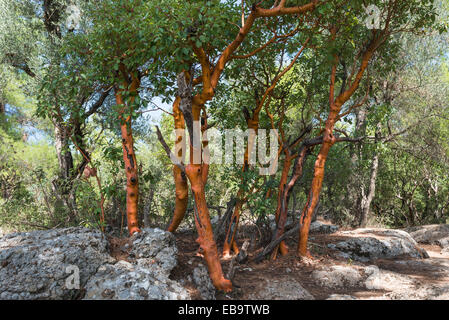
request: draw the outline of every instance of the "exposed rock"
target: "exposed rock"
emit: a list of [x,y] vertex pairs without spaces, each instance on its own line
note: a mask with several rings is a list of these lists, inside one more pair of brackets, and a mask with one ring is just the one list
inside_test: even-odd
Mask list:
[[437,244],[442,248],[449,248],[449,237],[444,237],[446,238],[442,238],[436,241]]
[[259,292],[251,294],[248,299],[255,300],[314,300],[315,298],[295,280],[287,277],[282,279],[270,281],[266,280],[264,286],[263,285],[264,290],[260,290]]
[[313,271],[312,278],[318,285],[329,288],[338,288],[357,287],[362,285],[363,281],[362,273],[355,267],[347,266],[331,266],[333,267]]
[[[0,239],[0,299],[78,299],[83,297],[89,299],[190,299],[188,292],[176,282],[169,279],[170,272],[176,264],[177,251],[173,234],[156,229],[145,229],[131,238],[133,245],[130,251],[129,262],[123,261],[118,262],[108,254],[108,242],[102,232],[83,228],[68,228],[51,230],[9,234]],[[79,283],[75,277],[79,269]]]
[[213,285],[211,280],[207,269],[204,265],[200,264],[198,264],[198,265],[193,271],[193,281],[199,291],[202,298],[202,299],[207,300],[214,300],[216,299],[215,295],[216,291],[214,286]]
[[74,275],[74,271],[66,272],[67,268],[73,266],[79,269],[79,284],[81,289],[102,264],[113,261],[107,250],[108,243],[102,233],[97,231],[83,228],[68,228],[46,231],[35,231],[27,233],[12,233],[0,239],[0,299],[74,299],[80,297],[80,289],[67,289],[66,281],[70,276]]
[[164,300],[189,299],[189,295],[185,288],[181,286],[176,282],[171,280],[161,272],[155,272],[155,268],[148,268],[130,263],[125,261],[120,261],[114,264],[106,264],[101,266],[98,271],[88,282],[86,286],[86,294],[84,299],[93,300]]
[[429,225],[421,226],[406,228],[405,230],[410,234],[413,239],[419,243],[428,244],[436,244],[442,246],[440,247],[445,247],[449,245],[449,224],[443,224],[441,225]]
[[100,267],[98,271],[89,281],[86,286],[86,294],[85,299],[115,299],[126,300],[130,299],[145,300],[160,300],[189,299],[190,297],[186,289],[174,281],[169,279],[170,272],[176,266],[177,260],[177,249],[175,239],[172,233],[157,229],[145,228],[139,233],[134,234],[131,238],[132,242],[132,246],[128,258],[130,262],[123,261],[113,264],[106,264]]
[[332,294],[325,300],[357,300],[357,298],[353,296],[349,295],[339,294]]
[[333,244],[328,245],[329,248],[340,251],[339,255],[346,258],[364,262],[380,258],[389,259],[400,257],[427,258],[428,256],[424,249],[419,248],[416,242],[407,232],[399,230],[381,229],[355,229],[357,230],[341,232],[341,236],[348,236],[346,240]]
[[370,290],[381,290],[397,292],[402,291],[406,291],[411,290],[414,286],[414,281],[409,277],[393,272],[385,270],[380,269],[376,266],[370,266],[365,269],[365,273],[369,276],[364,282],[366,288]]
[[176,245],[176,240],[173,234],[159,229],[145,228],[140,232],[134,234],[131,238],[133,244],[128,259],[131,262],[143,267],[147,267],[153,269],[158,268],[157,272],[161,272],[168,276],[177,263],[177,255],[178,251]]
[[329,234],[337,232],[339,228],[338,226],[330,224],[327,224],[323,222],[317,220],[317,221],[312,222],[310,226],[310,233],[314,233]]
[[382,298],[389,300],[447,300],[449,297],[449,287],[445,287],[437,286],[416,283],[408,288],[397,287],[392,291],[385,294]]

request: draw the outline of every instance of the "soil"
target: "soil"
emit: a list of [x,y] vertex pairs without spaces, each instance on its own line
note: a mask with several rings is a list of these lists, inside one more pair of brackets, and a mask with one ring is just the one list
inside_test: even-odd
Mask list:
[[[222,293],[217,293],[216,298],[220,300],[250,299],[251,295],[264,290],[265,282],[276,280],[287,281],[292,278],[299,283],[318,300],[327,299],[331,294],[349,295],[361,299],[369,299],[379,297],[388,292],[381,290],[369,290],[364,287],[356,287],[336,289],[331,289],[317,285],[312,279],[311,275],[314,270],[328,266],[340,265],[345,266],[356,264],[362,266],[375,265],[382,269],[395,272],[412,277],[427,284],[433,283],[437,284],[448,283],[449,279],[443,276],[447,273],[447,265],[443,271],[437,260],[440,259],[449,264],[449,257],[441,257],[441,248],[437,246],[419,245],[428,252],[431,258],[423,260],[409,259],[417,263],[403,264],[408,259],[400,258],[393,260],[385,260],[381,259],[364,263],[350,261],[340,258],[334,254],[335,252],[328,248],[326,244],[338,242],[346,238],[337,234],[312,234],[309,241],[312,259],[299,259],[295,254],[297,243],[295,237],[288,238],[286,242],[291,250],[286,256],[280,256],[274,261],[266,259],[259,263],[252,261],[263,248],[256,248],[248,252],[248,260],[244,263],[239,265],[232,280],[234,287],[233,292],[228,294]],[[185,279],[193,273],[193,269],[200,263],[205,263],[197,253],[199,245],[195,242],[196,232],[175,232],[178,248],[178,264],[172,272],[172,279],[177,280]],[[222,260],[223,272],[227,274],[231,260]],[[196,292],[193,299],[201,299],[193,284],[189,282],[189,287]],[[238,242],[239,248],[245,240],[251,240],[247,238],[239,237]]]
[[[264,247],[251,245],[248,251],[248,259],[243,263],[238,264],[233,280],[234,290],[228,294],[217,292],[215,297],[219,300],[251,299],[251,295],[265,290],[265,281],[284,281],[295,280],[318,300],[327,299],[331,294],[347,295],[362,299],[371,299],[382,296],[388,292],[380,290],[369,290],[364,287],[355,287],[336,289],[332,289],[318,285],[313,281],[311,275],[314,270],[337,265],[345,266],[356,265],[362,266],[375,265],[381,269],[395,272],[412,278],[423,283],[441,285],[449,283],[449,256],[441,254],[441,248],[433,245],[419,245],[429,253],[430,258],[423,260],[399,258],[392,260],[379,259],[365,264],[341,258],[332,250],[328,248],[328,244],[343,240],[348,237],[337,234],[310,234],[309,247],[312,259],[300,259],[295,254],[297,242],[294,236],[285,240],[291,251],[285,256],[280,256],[275,260],[269,260],[269,256],[259,263],[253,260]],[[190,279],[194,269],[200,264],[204,264],[204,260],[198,252],[199,245],[195,242],[197,235],[195,231],[176,231],[175,234],[178,250],[178,263],[172,272],[170,278],[178,281],[183,280],[184,285],[191,295],[192,299],[200,300],[201,296],[195,285]],[[132,243],[128,238],[109,238],[111,255],[118,260],[127,260],[128,253],[125,247],[131,248]],[[252,234],[243,230],[239,234],[238,243],[240,247],[246,241],[252,240],[244,234]],[[231,260],[222,260],[224,275],[228,273]],[[219,252],[223,249],[219,247]]]

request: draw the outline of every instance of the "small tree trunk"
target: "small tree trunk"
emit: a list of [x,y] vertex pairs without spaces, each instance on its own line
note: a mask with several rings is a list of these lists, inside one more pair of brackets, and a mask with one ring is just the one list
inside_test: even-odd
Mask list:
[[[188,204],[188,186],[187,179],[185,175],[178,166],[174,165],[173,168],[173,174],[175,185],[175,207],[172,219],[167,230],[170,232],[175,232],[184,218]],[[180,130],[185,131],[185,125],[184,118],[179,106],[181,100],[178,96],[173,104],[174,126],[176,131]],[[186,142],[183,134],[177,132],[176,141],[175,141],[178,151],[176,155],[179,162],[184,162],[184,155],[186,144]]]
[[[117,105],[123,105],[119,118],[121,122],[121,132],[122,140],[123,156],[127,181],[126,189],[127,191],[126,209],[128,230],[130,235],[136,232],[140,232],[138,225],[138,199],[139,195],[138,172],[136,157],[134,150],[134,145],[131,122],[132,122],[131,117],[132,109],[129,113],[130,115],[125,119],[123,116],[126,106],[121,93],[120,90],[116,92],[116,99]],[[130,87],[131,92],[136,92],[139,84],[137,79],[134,77]],[[130,97],[130,104],[132,104],[134,98]]]
[[[223,257],[228,259],[231,255],[231,247],[236,255],[239,253],[238,245],[236,244],[235,239],[237,233],[240,217],[241,211],[243,206],[246,201],[246,197],[244,193],[243,184],[243,177],[238,191],[236,204],[232,215],[230,221],[226,235],[225,241],[223,245]],[[253,151],[255,143],[256,136],[250,134],[244,155],[244,163],[242,168],[242,172],[246,172],[249,168],[249,158]],[[248,129],[252,129],[257,134],[259,126],[259,114],[262,106],[260,103],[253,111],[252,117],[247,116],[246,122],[247,122]]]
[[[294,167],[291,178],[288,184],[284,185],[280,201],[279,212],[279,217],[277,221],[277,227],[274,235],[273,240],[274,241],[278,239],[283,235],[287,219],[288,213],[288,204],[290,197],[292,191],[298,180],[302,175],[304,163],[308,154],[308,147],[302,147],[299,152],[299,154],[295,162]],[[281,254],[285,255],[288,249],[283,240],[279,245],[279,247]],[[277,246],[273,252],[271,257],[273,260],[276,259],[277,251]],[[282,243],[284,243],[284,248],[282,247]]]
[[[288,174],[290,170],[292,163],[293,158],[288,150],[286,150],[285,155],[281,177],[279,184],[279,188],[278,193],[276,215],[275,213],[276,228],[273,235],[273,240],[277,239],[280,229],[281,230],[285,224],[286,217],[283,216],[284,210],[286,206],[285,202],[285,191],[288,180]],[[274,250],[272,256],[272,260],[276,259],[278,248],[283,256],[288,253],[288,247],[283,240]]]
[[64,125],[60,123],[57,119],[54,119],[54,126],[55,146],[57,154],[60,171],[60,178],[66,183],[69,178],[70,178],[71,174],[71,170],[73,170],[73,158],[69,146],[69,140],[67,130]]
[[189,164],[186,168],[186,174],[191,184],[191,189],[195,200],[194,209],[195,222],[198,233],[198,237],[197,241],[203,251],[206,262],[207,263],[210,276],[214,285],[218,290],[222,290],[228,292],[232,290],[232,285],[230,281],[224,278],[222,269],[218,255],[217,247],[215,241],[208,208],[206,202],[204,185],[203,181],[201,165],[195,164]]
[[144,210],[143,223],[145,228],[149,228],[150,226],[150,216],[152,205],[153,200],[154,196],[154,189],[150,189],[148,197],[146,201],[145,207]]
[[[369,188],[367,196],[363,198],[361,208],[360,227],[366,227],[370,211],[371,203],[374,198],[376,189],[376,184],[378,171],[379,159],[379,152],[376,145],[376,147],[372,161],[371,168],[370,181]],[[380,122],[376,129],[376,144],[380,136]]]
[[240,215],[241,210],[243,205],[242,193],[240,189],[237,195],[237,199],[232,216],[231,217],[229,225],[227,231],[225,240],[223,246],[223,257],[228,259],[231,255],[231,247],[237,255],[239,251],[238,248],[235,244],[235,237],[239,221]]

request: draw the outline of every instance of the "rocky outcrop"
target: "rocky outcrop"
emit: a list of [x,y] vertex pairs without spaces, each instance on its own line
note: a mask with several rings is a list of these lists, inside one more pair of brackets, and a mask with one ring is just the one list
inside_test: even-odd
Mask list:
[[216,290],[212,283],[207,269],[204,265],[200,264],[198,264],[198,265],[193,271],[193,281],[195,284],[197,288],[200,293],[202,299],[207,300],[216,300],[216,295],[215,297]]
[[185,288],[169,278],[170,273],[177,263],[177,251],[174,236],[170,233],[157,229],[145,229],[131,238],[132,244],[129,253],[128,261],[118,261],[111,257],[108,251],[108,241],[101,232],[83,228],[68,228],[46,231],[37,231],[26,233],[14,233],[0,239],[0,299],[167,299],[188,299],[189,295]]
[[[374,265],[369,266],[334,266],[330,268],[324,268],[320,270],[315,270],[312,274],[312,278],[316,284],[329,289],[343,289],[358,292],[365,291],[366,293],[359,299],[394,300],[445,300],[449,295],[449,286],[442,283],[427,283],[419,280],[409,275],[402,274],[387,270],[381,269]],[[359,298],[350,295],[332,294],[326,300],[354,300]],[[365,294],[369,292],[386,292],[380,295],[375,295]],[[401,260],[399,263],[406,262]]]
[[335,225],[325,223],[321,221],[317,220],[317,221],[312,222],[310,226],[310,233],[330,234],[338,231],[339,227]]
[[157,229],[143,229],[142,232],[134,234],[131,238],[132,243],[132,247],[129,253],[128,261],[120,261],[116,263],[102,265],[94,276],[90,278],[86,286],[86,294],[84,299],[105,300],[164,300],[189,299],[190,297],[185,288],[175,281],[169,279],[170,273],[177,263],[177,249],[175,239],[173,234]]
[[345,240],[334,243],[328,244],[328,247],[338,251],[337,255],[343,258],[366,262],[377,259],[390,259],[402,257],[421,258],[427,258],[428,256],[426,252],[418,246],[416,242],[407,232],[399,230],[381,229],[359,229],[341,232],[337,235],[347,238]]
[[314,300],[315,298],[304,288],[295,280],[291,278],[278,279],[280,280],[275,280],[265,281],[264,290],[260,290],[259,292],[251,294],[248,299],[255,300]]
[[355,267],[345,266],[333,266],[331,267],[313,271],[311,276],[315,283],[323,287],[335,289],[340,288],[354,287],[361,286],[363,281],[363,278],[361,270]]
[[449,247],[449,225],[444,224],[442,225],[429,225],[414,227],[406,228],[405,231],[407,231],[416,242],[426,244],[434,244],[438,245],[443,248]]
[[85,287],[86,293],[84,299],[91,300],[170,300],[189,299],[189,295],[185,288],[181,286],[176,282],[171,280],[158,268],[149,268],[123,261],[120,261],[114,264],[106,264],[101,266],[96,274],[90,278]]
[[82,228],[69,228],[47,231],[37,231],[26,233],[15,233],[7,235],[0,239],[0,299],[75,299],[80,297],[82,291],[66,284],[66,280],[76,272],[73,268],[79,269],[79,284],[81,289],[96,272],[98,268],[105,263],[114,261],[107,251],[108,242],[101,232]]
[[357,298],[353,296],[349,295],[339,294],[332,294],[325,300],[357,300]]

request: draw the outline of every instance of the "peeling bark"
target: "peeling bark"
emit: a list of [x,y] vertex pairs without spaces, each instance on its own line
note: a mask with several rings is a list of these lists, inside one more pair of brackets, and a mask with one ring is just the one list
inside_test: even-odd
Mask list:
[[[175,183],[175,207],[172,219],[168,228],[168,231],[172,232],[176,231],[183,219],[185,215],[187,209],[188,203],[188,188],[187,179],[185,174],[177,165],[173,165],[173,175]],[[185,130],[185,124],[183,115],[179,107],[181,101],[181,97],[177,97],[173,105],[174,124],[175,130]],[[184,162],[183,155],[185,148],[186,143],[183,135],[178,135],[175,142],[179,151],[176,155],[175,155],[180,163]]]
[[[131,106],[135,98],[131,96],[129,105],[126,105],[120,90],[116,90],[116,104],[123,106],[120,112],[119,117],[121,124],[121,132],[122,140],[123,156],[127,180],[126,191],[127,189],[126,209],[128,230],[130,235],[136,232],[140,232],[138,224],[138,202],[139,194],[138,171],[136,156],[134,150],[134,142],[132,132],[132,122],[131,115],[129,116],[125,119],[123,115],[127,107],[131,109]],[[132,81],[129,87],[130,92],[136,92],[139,85],[139,81],[137,78],[133,77]],[[128,87],[127,81],[125,81],[125,87]]]

